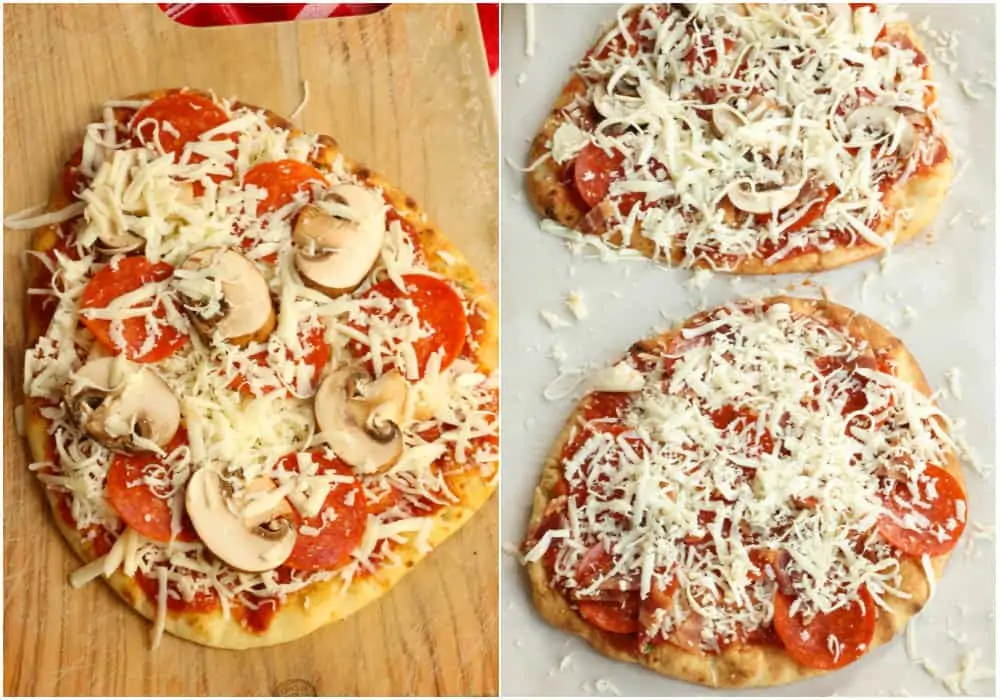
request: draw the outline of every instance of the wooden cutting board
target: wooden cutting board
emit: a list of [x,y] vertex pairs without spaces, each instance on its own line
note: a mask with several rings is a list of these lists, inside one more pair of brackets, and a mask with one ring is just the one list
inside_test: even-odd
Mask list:
[[[475,6],[396,6],[366,17],[238,27],[190,28],[174,24],[153,5],[139,6],[4,6],[4,216],[46,201],[64,163],[103,100],[159,87],[184,86],[207,88],[289,115],[301,100],[305,80],[311,97],[297,122],[303,129],[331,134],[349,155],[383,174],[418,200],[473,263],[496,294],[498,213],[496,120]],[[4,593],[4,689],[6,695],[466,695],[498,693],[498,549],[496,499],[382,599],[345,620],[281,647],[237,652],[204,648],[168,635],[157,652],[149,651],[150,624],[129,609],[101,582],[73,591],[66,576],[80,564],[56,531],[36,480],[27,472],[25,448],[14,428],[14,406],[21,401],[24,333],[20,258],[28,240],[27,232],[4,231],[4,351]]]

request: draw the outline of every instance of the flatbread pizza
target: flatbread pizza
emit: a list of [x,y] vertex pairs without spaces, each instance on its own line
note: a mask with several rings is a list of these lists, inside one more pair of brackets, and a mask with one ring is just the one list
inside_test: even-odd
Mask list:
[[607,657],[640,664],[672,678],[715,687],[740,688],[784,684],[847,666],[895,636],[926,603],[969,519],[963,477],[947,420],[933,402],[921,369],[902,343],[870,319],[831,302],[782,296],[737,302],[699,314],[667,333],[636,343],[619,363],[598,372],[545,462],[523,548],[536,607],[550,623],[579,635]]
[[239,649],[290,641],[374,602],[473,515],[495,489],[498,466],[498,312],[474,270],[408,196],[344,155],[331,137],[304,133],[270,111],[194,90],[173,88],[108,102],[63,171],[62,185],[42,215],[6,223],[34,231],[29,267],[23,422],[33,460],[29,467],[44,487],[60,532],[86,564],[70,576],[74,587],[102,577],[129,605],[154,622],[154,647],[164,631],[209,646]]
[[541,216],[619,248],[630,248],[656,260],[679,266],[748,274],[819,271],[867,258],[917,235],[935,217],[953,177],[952,155],[942,125],[929,61],[913,28],[872,4],[671,4],[625,6],[576,67],[532,144],[525,187]]

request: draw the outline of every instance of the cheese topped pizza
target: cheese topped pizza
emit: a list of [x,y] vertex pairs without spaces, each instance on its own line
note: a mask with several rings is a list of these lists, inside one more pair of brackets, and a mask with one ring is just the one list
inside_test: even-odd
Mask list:
[[901,342],[870,320],[830,302],[774,296],[760,301],[742,301],[697,315],[672,332],[635,344],[620,363],[599,372],[545,465],[524,547],[537,608],[554,624],[580,634],[604,654],[644,665],[668,676],[717,687],[748,687],[785,683],[850,664],[889,639],[926,603],[969,518],[962,474],[945,418],[935,405],[919,367]]
[[548,219],[671,264],[741,273],[771,273],[824,270],[868,257],[916,235],[935,216],[953,176],[952,158],[942,128],[930,65],[912,28],[871,4],[670,4],[625,7],[580,63],[534,141],[526,183],[536,207]]
[[70,577],[74,587],[103,576],[126,601],[155,622],[156,644],[164,630],[207,645],[240,648],[285,642],[349,614],[381,595],[472,515],[494,490],[498,464],[497,320],[495,306],[469,265],[405,195],[342,155],[332,138],[301,132],[271,112],[198,91],[168,90],[107,103],[64,170],[63,185],[43,215],[9,225],[36,229],[30,256],[24,423],[34,460],[30,467],[44,486],[62,533],[88,563]]

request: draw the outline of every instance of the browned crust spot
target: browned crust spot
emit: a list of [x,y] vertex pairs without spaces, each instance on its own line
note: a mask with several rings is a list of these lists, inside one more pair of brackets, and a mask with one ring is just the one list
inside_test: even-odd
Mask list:
[[[572,609],[565,598],[550,586],[544,564],[539,560],[527,566],[535,606],[546,620],[555,626],[580,636],[599,652],[614,659],[639,664],[656,672],[676,679],[717,688],[748,688],[787,684],[827,672],[798,665],[782,647],[762,645],[735,645],[714,656],[692,653],[669,644],[657,646],[650,654],[635,656],[619,648],[611,635],[589,624]],[[896,376],[912,385],[929,399],[932,393],[915,359],[902,342],[873,320],[833,302],[785,296],[766,298],[763,303],[785,302],[795,311],[842,328],[853,340],[866,342],[874,352],[885,353],[887,359],[896,364]],[[910,595],[910,600],[890,595],[885,599],[893,614],[880,611],[871,648],[877,647],[891,640],[927,602],[930,590],[919,559],[902,557],[900,589]],[[535,491],[528,532],[540,523],[561,471],[561,457],[572,430],[581,420],[582,407],[578,406],[567,422],[544,463],[542,474]],[[949,451],[947,464],[941,465],[964,486],[962,470],[956,455]],[[683,324],[647,341],[652,344],[666,344],[680,333]],[[931,558],[936,578],[941,579],[949,554]]]
[[[394,549],[401,562],[384,567],[371,576],[353,581],[345,591],[337,580],[316,583],[289,596],[279,608],[266,632],[252,632],[233,619],[226,619],[219,609],[207,612],[167,612],[166,630],[175,635],[206,646],[236,649],[269,646],[293,640],[347,616],[379,598],[426,556],[410,544]],[[369,185],[382,188],[389,203],[396,208],[400,216],[416,230],[430,269],[449,278],[487,317],[476,360],[488,372],[498,367],[499,327],[497,306],[467,260],[434,224],[427,221],[416,201],[378,175],[342,154],[334,138],[322,134],[318,140],[320,146],[310,159],[310,164],[327,173],[340,155],[345,170]],[[427,542],[432,551],[467,522],[495,491],[496,479],[483,479],[475,469],[452,478],[453,490],[461,502],[443,507],[434,517],[435,523]],[[33,460],[43,461],[50,445],[49,421],[40,414],[38,401],[27,400],[25,414],[26,437]],[[157,609],[134,580],[118,570],[106,582],[133,609],[152,621]],[[45,489],[56,525],[72,549],[86,563],[98,558],[92,548],[76,529],[66,525],[58,511],[58,493]],[[59,225],[38,228],[33,233],[31,249],[45,253],[58,243]],[[288,120],[266,109],[234,101],[233,107],[246,106],[265,114],[270,125],[300,134]],[[40,318],[27,313],[27,347],[31,347],[45,331]],[[130,96],[130,100],[153,100],[182,90],[162,89]],[[57,210],[68,204],[61,187],[56,187],[47,210]],[[29,286],[34,286],[40,270],[29,276]],[[449,264],[436,251],[447,251]],[[192,91],[211,97],[208,92]]]
[[[895,189],[888,198],[887,207],[889,214],[877,225],[876,234],[884,235],[895,226],[896,232],[895,245],[912,239],[930,224],[940,209],[954,177],[954,165],[950,151],[947,158],[921,174],[910,178],[902,189]],[[549,156],[525,175],[525,185],[534,207],[545,218],[553,220],[565,227],[575,230],[587,212],[579,208],[570,183],[560,180],[558,167]],[[848,247],[840,246],[828,251],[797,254],[768,265],[759,257],[740,258],[732,268],[718,270],[734,274],[773,274],[825,271],[875,256],[883,252],[883,248],[867,243],[861,243]],[[552,136],[560,125],[568,120],[563,109],[586,93],[586,83],[575,73],[563,89],[531,145],[528,163],[533,164],[548,154]],[[647,257],[662,260],[664,256],[652,241],[642,236],[637,223],[628,246]],[[894,33],[905,33],[918,49],[924,51],[921,40],[908,23],[891,24]],[[683,250],[675,249],[669,252],[670,264],[677,266],[683,261]],[[712,268],[707,261],[698,260],[692,268]],[[898,212],[909,209],[909,217],[896,216]]]

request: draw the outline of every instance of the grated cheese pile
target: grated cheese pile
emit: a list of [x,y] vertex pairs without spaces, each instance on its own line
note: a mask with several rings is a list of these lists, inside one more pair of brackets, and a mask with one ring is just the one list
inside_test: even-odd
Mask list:
[[[670,4],[624,7],[615,23],[576,69],[587,90],[564,109],[565,119],[547,145],[556,164],[571,166],[584,149],[600,148],[605,162],[621,161],[617,167],[603,165],[574,176],[586,186],[614,169],[608,197],[584,217],[581,228],[623,248],[641,237],[653,243],[656,256],[725,270],[741,257],[758,256],[768,265],[803,251],[849,245],[891,246],[895,230],[910,214],[887,207],[885,192],[947,154],[925,56],[912,42],[902,24],[889,25],[871,9],[831,5]],[[740,210],[732,194],[734,186],[756,194],[763,201],[781,191],[791,190],[792,202],[767,204],[758,214]],[[859,125],[852,115],[872,106],[886,109],[868,126]],[[914,134],[912,151],[905,143]]]
[[[909,597],[901,588],[900,553],[880,537],[878,523],[883,517],[900,518],[905,527],[932,531],[942,541],[956,537],[966,517],[966,502],[957,502],[957,518],[933,523],[915,509],[893,516],[883,503],[898,484],[920,499],[933,488],[922,475],[928,465],[944,465],[953,446],[931,401],[891,373],[892,368],[866,344],[781,302],[743,302],[697,317],[665,346],[636,345],[623,363],[601,373],[603,390],[583,402],[621,398],[615,409],[605,409],[574,426],[560,465],[567,492],[549,502],[539,530],[527,541],[526,561],[550,560],[552,582],[574,600],[618,601],[638,593],[643,639],[672,641],[688,648],[714,651],[772,624],[776,590],[794,598],[790,613],[809,618],[853,604],[863,586],[881,609],[887,596]],[[827,641],[833,657],[840,658],[841,642],[833,634]]]
[[[162,150],[161,135],[178,131],[166,121],[146,146],[133,144],[125,122],[146,102],[112,102],[103,107],[103,119],[88,126],[81,153],[79,201],[60,213],[62,235],[71,244],[39,258],[53,274],[53,286],[30,291],[55,306],[50,326],[25,355],[25,396],[41,400],[56,450],[55,459],[30,465],[47,488],[60,492],[78,529],[95,542],[108,532],[113,542],[109,552],[73,575],[74,586],[121,569],[128,575],[139,572],[158,585],[158,632],[162,632],[167,596],[189,602],[216,593],[227,617],[235,604],[251,610],[322,580],[338,580],[345,589],[358,576],[397,562],[396,546],[409,542],[426,553],[436,505],[458,503],[447,478],[452,471],[476,470],[486,479],[496,478],[496,375],[486,376],[473,361],[478,345],[471,333],[466,338],[468,353],[444,368],[441,353],[433,353],[419,382],[413,343],[431,332],[409,299],[399,301],[400,312],[388,317],[390,299],[369,291],[381,279],[403,288],[403,274],[438,276],[397,219],[389,217],[382,249],[374,269],[356,292],[332,298],[303,284],[294,268],[290,223],[298,209],[327,188],[318,181],[276,210],[257,216],[258,204],[268,195],[264,188],[241,185],[244,176],[255,164],[284,159],[307,162],[324,148],[318,137],[273,126],[265,113],[224,99],[212,98],[228,120],[185,145],[177,157]],[[105,479],[114,454],[82,432],[62,396],[72,374],[88,359],[110,353],[80,324],[81,314],[110,320],[109,336],[122,348],[125,318],[144,318],[148,335],[144,353],[171,331],[190,336],[190,341],[165,360],[148,365],[178,396],[189,443],[162,455],[162,469],[150,470],[141,481],[171,507],[173,537],[181,531],[184,487],[191,474],[202,467],[220,470],[237,497],[262,476],[277,485],[270,498],[286,497],[303,518],[317,516],[338,475],[319,474],[316,462],[300,454],[297,473],[277,464],[287,454],[324,446],[313,418],[312,397],[323,375],[347,363],[370,361],[377,376],[394,368],[413,380],[402,423],[405,447],[402,459],[383,475],[363,477],[362,484],[369,505],[395,492],[402,495],[378,512],[369,512],[364,537],[348,564],[334,571],[243,573],[224,565],[199,542],[156,543],[125,527],[105,497]],[[101,257],[94,244],[110,235],[140,237],[146,258],[177,266],[197,249],[223,245],[243,251],[267,280],[279,320],[268,340],[239,347],[193,333],[176,287],[201,290],[203,299],[217,302],[218,289],[179,270],[170,280],[147,284],[101,310],[80,310],[81,295],[92,275],[109,263],[115,269],[125,256]],[[349,182],[382,191],[355,180],[339,156],[326,176],[330,185]],[[319,343],[329,344],[331,359],[316,374],[308,359]],[[453,285],[470,319],[485,313]],[[52,215],[26,224],[52,224]],[[241,377],[250,396],[235,389]]]

